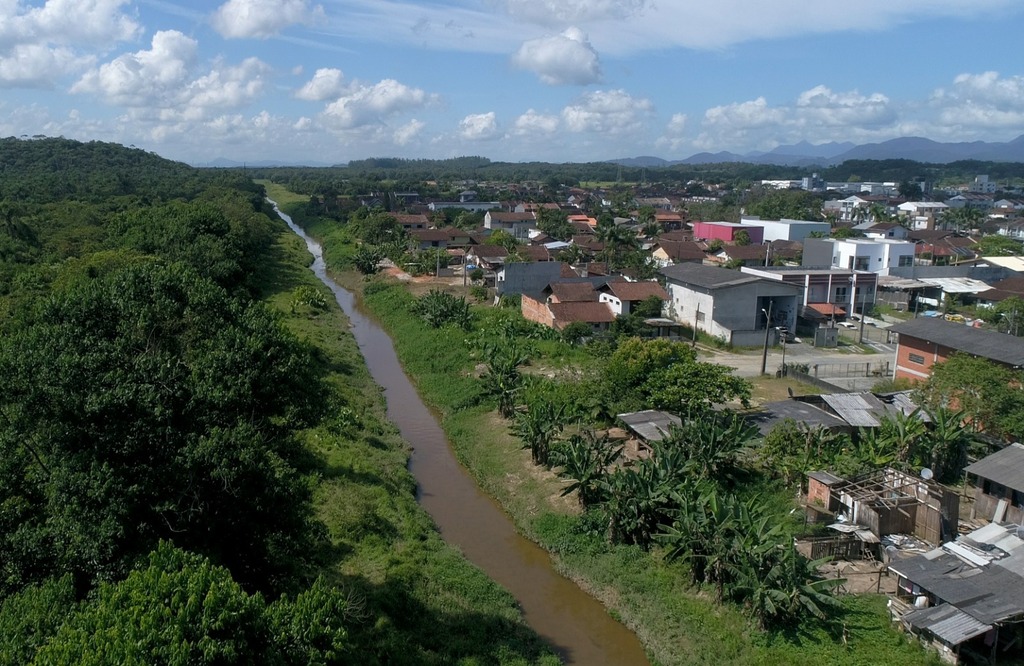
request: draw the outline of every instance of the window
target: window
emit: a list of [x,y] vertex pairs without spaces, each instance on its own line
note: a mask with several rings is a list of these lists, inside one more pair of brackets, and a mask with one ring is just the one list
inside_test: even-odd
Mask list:
[[835,296],[836,300],[845,299],[848,295],[848,288],[844,286],[842,287],[835,287]]
[[916,364],[922,365],[926,362],[924,356],[916,354],[910,353],[908,356],[909,361]]
[[703,312],[698,312],[696,315],[696,321],[700,323],[704,322],[705,320],[705,313]]
[[899,256],[898,262],[898,266],[902,267],[911,266],[913,265],[914,257],[910,255]]
[[865,271],[870,270],[869,262],[871,257],[856,257],[854,263],[853,268],[856,270],[861,270]]

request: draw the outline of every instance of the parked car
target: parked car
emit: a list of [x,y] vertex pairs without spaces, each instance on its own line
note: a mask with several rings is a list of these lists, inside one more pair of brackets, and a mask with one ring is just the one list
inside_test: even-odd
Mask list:
[[838,325],[839,326],[849,329],[856,329],[857,327],[858,326],[854,323],[850,322],[839,322]]

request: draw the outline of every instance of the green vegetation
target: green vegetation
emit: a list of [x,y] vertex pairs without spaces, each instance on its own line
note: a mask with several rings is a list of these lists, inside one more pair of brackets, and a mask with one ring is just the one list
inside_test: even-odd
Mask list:
[[[197,171],[112,145],[48,140],[2,144],[6,194],[55,179],[107,185],[104,195],[76,186],[0,203],[12,221],[1,252],[0,331],[0,374],[6,379],[0,401],[0,663],[398,663],[556,663],[554,656],[523,623],[512,599],[443,542],[416,500],[403,444],[383,416],[383,402],[330,295],[306,268],[310,260],[301,242],[267,212],[261,187],[230,173]],[[40,156],[75,155],[75,166],[40,160]],[[91,171],[77,174],[78,159]]]
[[[341,276],[354,288],[363,290],[363,302],[394,338],[400,359],[426,401],[435,407],[458,455],[485,488],[501,502],[523,532],[554,554],[559,567],[608,604],[613,612],[637,632],[658,663],[928,663],[923,652],[890,629],[880,599],[827,597],[804,561],[786,547],[795,526],[780,515],[788,511],[785,487],[743,464],[748,435],[708,426],[706,433],[686,432],[686,439],[706,442],[691,459],[679,446],[678,453],[609,475],[609,465],[619,453],[589,425],[609,418],[608,397],[637,406],[659,394],[676,411],[690,404],[697,414],[717,394],[743,399],[750,388],[727,374],[706,373],[689,346],[668,346],[617,336],[578,346],[536,330],[516,313],[501,309],[475,307],[471,331],[453,337],[450,327],[433,328],[413,312],[416,301],[403,285],[384,278],[355,280],[350,273]],[[682,473],[722,477],[731,488],[721,501],[730,505],[721,515],[746,535],[754,525],[764,525],[767,547],[751,560],[723,559],[736,574],[718,578],[695,575],[688,545],[671,542],[671,526],[683,519],[684,508],[701,506],[707,486],[694,487],[696,494],[672,497],[685,491],[670,481]],[[667,354],[708,383],[690,394],[689,373],[675,374],[654,362]],[[651,488],[654,494],[610,492],[614,486]],[[621,390],[610,389],[607,366],[623,377]],[[822,622],[805,617],[836,605]],[[543,468],[547,465],[571,478],[564,482]],[[613,366],[606,361],[617,353],[623,360]],[[712,592],[721,586],[723,603]],[[650,359],[654,373],[644,375]]]

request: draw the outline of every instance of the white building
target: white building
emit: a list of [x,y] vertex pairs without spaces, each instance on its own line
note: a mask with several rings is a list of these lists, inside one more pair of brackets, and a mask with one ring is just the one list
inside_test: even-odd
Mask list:
[[914,265],[916,243],[907,241],[884,239],[809,239],[804,242],[803,267],[829,267],[872,272],[878,275],[889,275],[889,269]]
[[997,186],[995,182],[990,181],[988,175],[977,175],[970,186],[968,191],[975,193],[991,194],[995,192],[997,188]]
[[770,242],[778,240],[793,241],[802,241],[813,233],[818,232],[827,236],[831,230],[830,223],[824,222],[786,219],[776,220],[762,220],[758,217],[743,215],[740,220],[740,225],[762,227],[764,231],[763,242]]

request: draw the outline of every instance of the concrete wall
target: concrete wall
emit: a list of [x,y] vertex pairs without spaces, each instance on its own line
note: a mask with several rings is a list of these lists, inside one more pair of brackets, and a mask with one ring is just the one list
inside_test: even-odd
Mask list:
[[[955,350],[906,335],[901,335],[897,348],[894,378],[898,379],[903,378],[915,381],[921,381],[930,378],[933,364],[944,362],[953,354]],[[911,360],[911,355],[923,358],[923,363],[918,363]]]
[[760,227],[763,231],[763,242],[770,242],[776,240],[802,241],[813,232],[821,232],[827,234],[832,230],[828,222],[819,222],[792,220],[761,220],[750,218],[741,218],[740,223],[745,226]]

